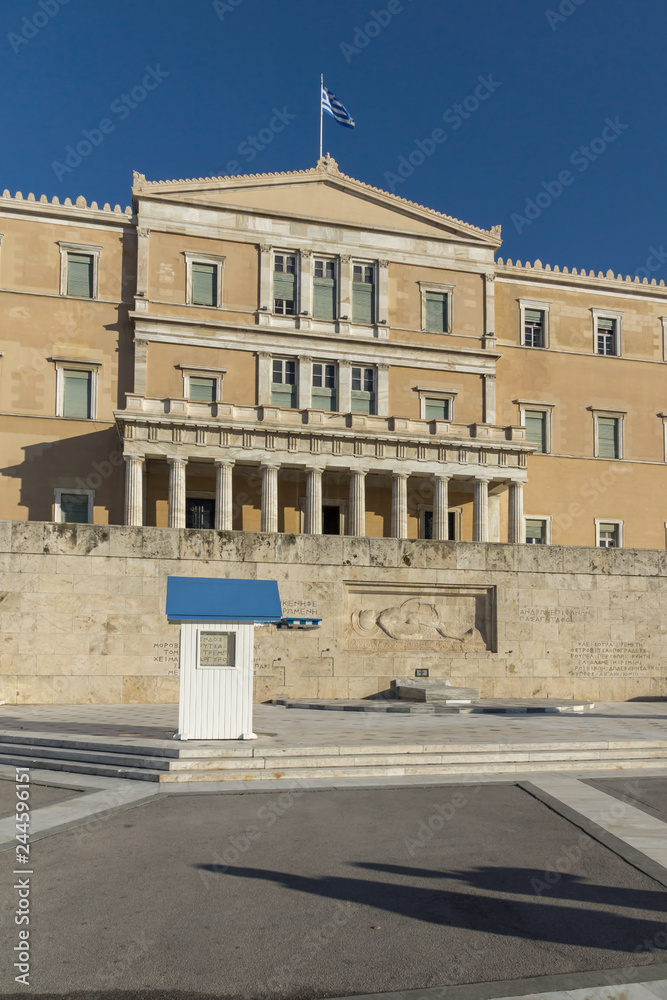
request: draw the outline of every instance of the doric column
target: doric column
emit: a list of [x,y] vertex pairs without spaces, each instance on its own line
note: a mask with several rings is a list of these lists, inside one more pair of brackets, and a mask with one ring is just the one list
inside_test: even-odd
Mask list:
[[168,503],[169,507],[168,520],[169,527],[178,528],[185,528],[186,490],[186,472],[187,458],[168,458],[169,470],[169,498]]
[[217,530],[227,531],[232,530],[233,512],[233,495],[232,484],[234,463],[227,460],[216,460],[215,464],[216,470],[215,526]]
[[523,482],[511,482],[509,490],[508,543],[525,543],[523,511]]
[[355,471],[351,472],[350,487],[350,498],[349,505],[350,513],[348,534],[355,536],[365,536],[365,481],[366,471]]
[[473,515],[473,541],[482,542],[488,541],[488,490],[489,480],[479,478],[474,480]]
[[432,530],[432,536],[434,540],[449,540],[449,512],[448,485],[450,477],[440,475],[435,477],[434,486],[434,500]]
[[391,536],[394,538],[407,538],[407,483],[408,477],[407,473],[401,472],[394,472],[392,482],[392,501],[391,524]]
[[261,532],[278,532],[278,465],[262,465],[261,522]]
[[126,469],[125,484],[125,524],[129,526],[141,526],[143,522],[143,478],[144,456],[125,456]]
[[307,468],[307,485],[305,519],[305,533],[320,535],[322,534],[322,468]]

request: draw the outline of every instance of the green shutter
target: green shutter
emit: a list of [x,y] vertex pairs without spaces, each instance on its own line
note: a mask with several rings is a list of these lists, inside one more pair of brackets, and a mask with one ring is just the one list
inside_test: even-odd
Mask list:
[[447,295],[442,293],[435,293],[427,292],[425,297],[426,313],[426,330],[433,332],[448,332],[448,317],[447,312],[448,308]]
[[67,253],[67,296],[93,298],[94,259],[92,255],[85,254]]
[[544,542],[544,523],[542,520],[534,519],[526,519],[526,539],[534,539],[541,543]]
[[527,442],[537,445],[538,451],[542,453],[546,451],[546,415],[540,411],[526,411],[525,416],[526,438]]
[[274,273],[274,299],[281,299],[291,301],[295,301],[295,275],[282,273]]
[[311,394],[311,404],[313,409],[332,411],[336,410],[336,403],[334,390],[321,387],[313,387]]
[[598,420],[598,456],[606,458],[618,458],[618,422],[616,418],[604,418],[600,417]]
[[352,313],[353,323],[371,324],[375,321],[374,300],[375,289],[373,284],[365,283],[353,282],[353,296]]
[[425,419],[430,420],[445,420],[449,419],[449,401],[445,399],[427,398],[425,401]]
[[204,402],[208,403],[216,401],[216,378],[196,377],[191,376],[189,380],[189,398],[193,401]]
[[217,306],[217,266],[213,264],[199,263],[193,262],[191,272],[192,292],[192,296],[191,300],[193,304],[197,304],[211,306]]
[[317,278],[313,278],[313,317],[332,321],[335,317],[335,283],[333,279]]
[[541,310],[525,309],[525,323],[533,323],[543,325],[543,311]]
[[273,405],[288,408],[296,408],[296,387],[291,385],[277,384],[273,383],[271,391],[271,401]]
[[611,332],[615,332],[615,320],[613,319],[598,318],[597,324],[598,330],[602,331]]
[[370,414],[375,412],[375,393],[353,390],[351,394],[351,412]]
[[61,520],[68,523],[89,523],[88,518],[88,496],[84,494],[67,494],[63,493],[60,500]]
[[63,416],[67,417],[88,419],[91,415],[91,389],[92,373],[88,371],[70,370],[64,370],[63,402]]

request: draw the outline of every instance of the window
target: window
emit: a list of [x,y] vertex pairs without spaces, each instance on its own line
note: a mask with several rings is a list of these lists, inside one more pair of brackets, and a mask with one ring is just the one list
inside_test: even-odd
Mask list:
[[336,268],[335,261],[330,259],[315,258],[314,263],[313,290],[313,317],[333,321],[336,317]]
[[63,399],[61,416],[70,418],[87,419],[92,418],[92,387],[93,375],[91,371],[64,368],[62,372],[63,384]]
[[545,349],[549,347],[549,327],[550,303],[533,300],[519,299],[521,318],[521,342],[522,346]]
[[189,379],[189,391],[188,398],[193,401],[204,402],[208,403],[217,401],[217,380],[212,377],[191,376]]
[[616,459],[620,458],[619,441],[619,419],[616,417],[607,417],[599,416],[597,419],[597,457]]
[[547,453],[547,413],[544,411],[524,410],[524,416],[526,431],[526,441],[537,446],[537,452],[542,453]]
[[296,365],[296,360],[274,359],[272,370],[271,403],[284,408],[295,408],[297,404]]
[[526,310],[524,325],[524,345],[531,347],[540,348],[544,347],[544,312],[540,310]]
[[222,302],[222,270],[225,260],[225,256],[205,255],[186,251],[184,255],[186,263],[186,303],[193,305],[198,305],[210,307],[220,307]]
[[336,366],[331,363],[313,362],[312,367],[312,383],[311,404],[314,409],[333,411],[337,410],[336,387]]
[[194,497],[188,496],[186,499],[186,528],[207,529],[213,529],[215,526],[215,498]]
[[548,544],[548,520],[545,518],[527,518],[525,520],[525,538],[526,544]]
[[593,318],[594,342],[594,352],[599,355],[606,356],[621,356],[621,330],[622,312],[594,309],[591,310]]
[[358,263],[353,265],[352,308],[352,319],[354,323],[371,324],[375,323],[375,265]]
[[74,489],[69,490],[61,489],[55,489],[55,521],[61,523],[93,523],[93,513],[94,491]]
[[351,412],[374,414],[376,410],[375,369],[371,367],[351,367]]
[[[420,509],[420,538],[431,540],[433,539],[433,509],[428,507],[424,507]],[[448,509],[448,540],[456,540],[460,538],[460,527],[461,509]]]
[[296,255],[280,253],[274,255],[274,274],[273,278],[274,312],[278,314],[292,316],[296,314],[296,282],[297,260]]
[[429,292],[426,295],[426,329],[431,332],[438,332],[442,333],[449,332],[448,327],[448,295],[445,293]]
[[596,527],[596,547],[623,547],[623,521],[605,521],[601,519],[596,519],[595,523]]
[[61,257],[61,270],[60,291],[61,295],[90,299],[96,299],[98,295],[98,280],[99,258],[101,251],[101,247],[78,244],[59,242]]
[[429,420],[450,420],[450,400],[446,398],[440,398],[426,397],[424,401],[424,419]]

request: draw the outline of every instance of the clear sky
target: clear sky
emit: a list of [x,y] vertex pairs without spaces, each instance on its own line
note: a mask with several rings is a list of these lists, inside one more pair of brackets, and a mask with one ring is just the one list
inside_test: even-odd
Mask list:
[[667,202],[665,192],[667,101],[667,5],[661,0],[282,0],[11,0],[0,8],[0,73],[3,85],[0,189],[128,204],[133,168],[152,180],[301,169],[314,166],[319,152],[319,73],[357,121],[353,131],[325,119],[325,145],[346,174],[482,227],[503,225],[502,257],[632,274],[645,266],[658,280],[667,278]]

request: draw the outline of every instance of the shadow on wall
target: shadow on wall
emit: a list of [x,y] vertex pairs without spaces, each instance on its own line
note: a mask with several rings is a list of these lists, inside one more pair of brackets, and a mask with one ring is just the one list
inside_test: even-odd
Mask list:
[[[20,479],[20,506],[26,510],[26,519],[33,521],[53,521],[56,489],[93,491],[95,507],[106,509],[109,523],[122,524],[124,497],[124,463],[120,438],[115,427],[106,428],[52,442],[41,442],[23,448],[24,460],[20,464],[0,469],[0,474],[8,479]],[[18,512],[2,511],[2,517],[19,517]],[[71,422],[74,429],[78,422]]]

